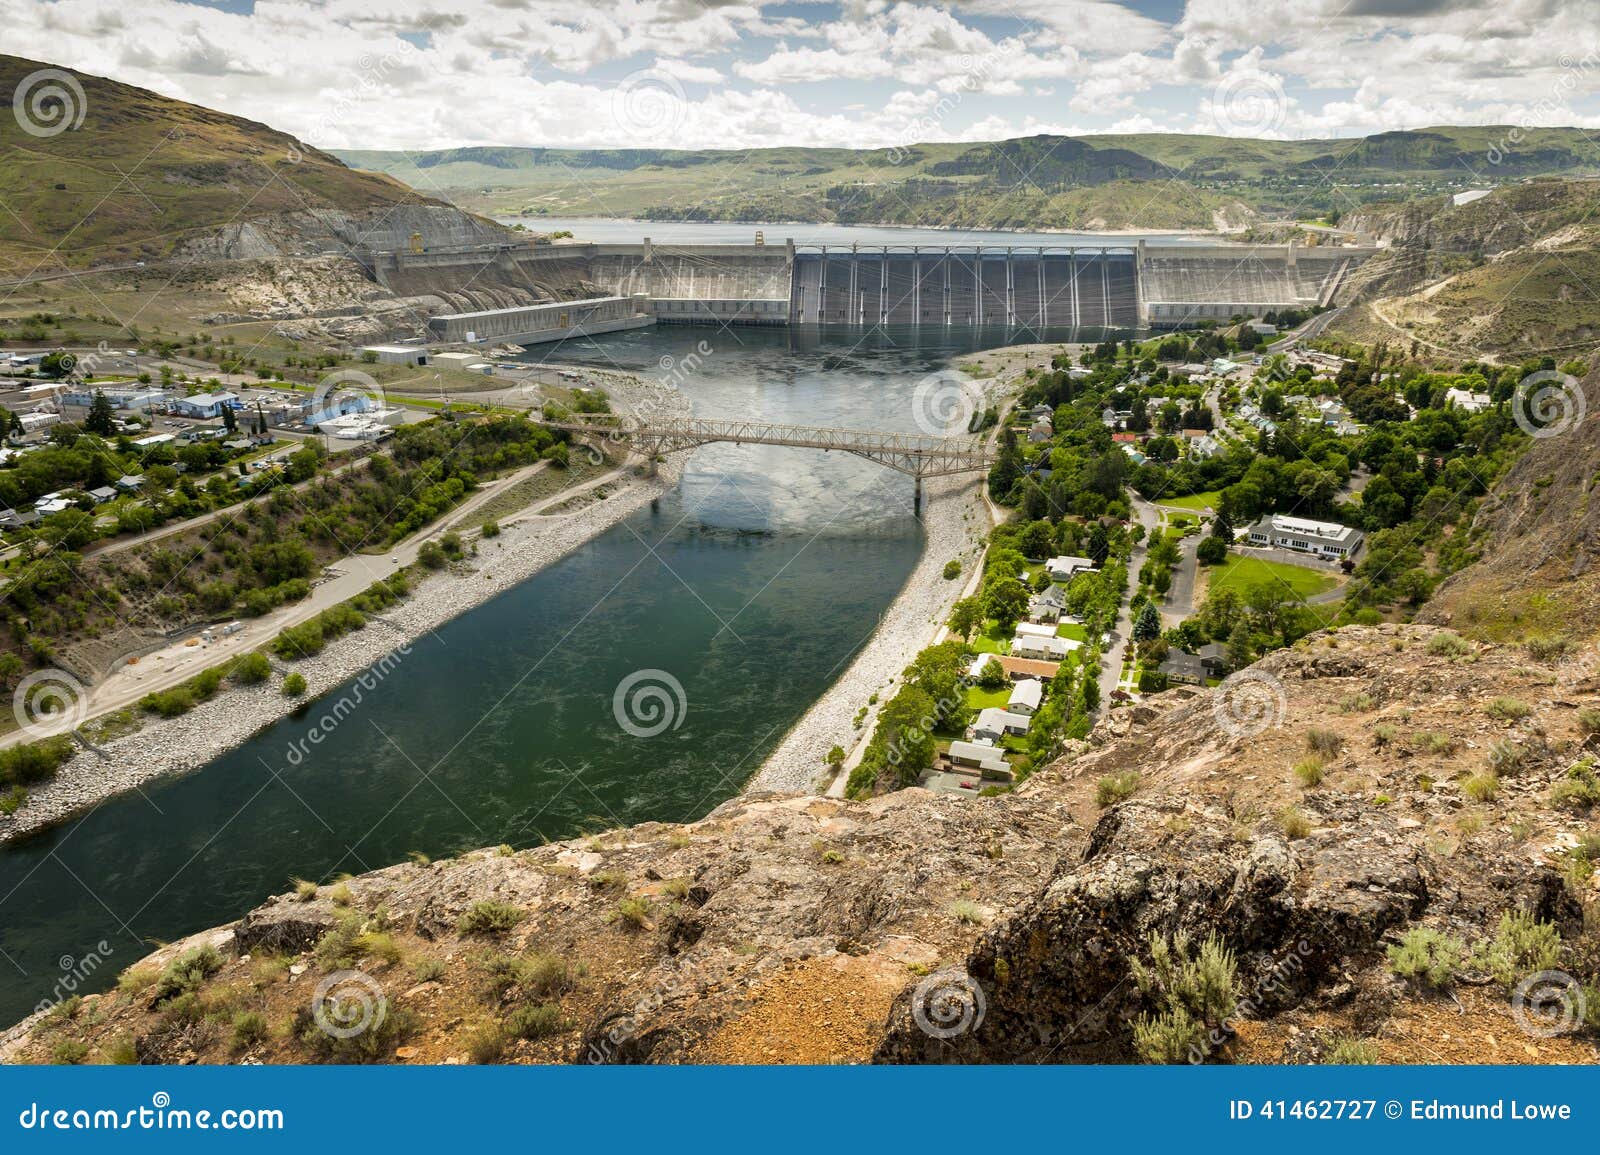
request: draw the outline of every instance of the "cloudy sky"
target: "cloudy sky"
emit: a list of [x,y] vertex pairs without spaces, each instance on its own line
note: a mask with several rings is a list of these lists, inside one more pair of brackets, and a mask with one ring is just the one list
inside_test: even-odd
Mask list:
[[325,148],[429,148],[491,144],[593,147],[741,147],[776,144],[883,146],[925,140],[988,139],[1036,133],[1164,131],[1281,137],[1346,136],[1404,127],[1474,123],[1600,126],[1600,3],[1587,0],[1021,0],[782,2],[741,0],[208,0],[0,0],[3,51],[99,74],[270,123]]

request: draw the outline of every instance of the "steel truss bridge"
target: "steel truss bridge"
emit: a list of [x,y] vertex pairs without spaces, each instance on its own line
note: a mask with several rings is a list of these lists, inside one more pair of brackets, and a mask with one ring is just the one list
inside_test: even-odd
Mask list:
[[719,442],[772,445],[851,453],[917,479],[919,492],[921,479],[988,471],[990,458],[979,438],[945,437],[777,424],[768,422],[679,419],[670,421],[616,425],[582,422],[548,422],[549,427],[576,435],[630,442],[646,457],[653,473],[656,459],[662,454]]

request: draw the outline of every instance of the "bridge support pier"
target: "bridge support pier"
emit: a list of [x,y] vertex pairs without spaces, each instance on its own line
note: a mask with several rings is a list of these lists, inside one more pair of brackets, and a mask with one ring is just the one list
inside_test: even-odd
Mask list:
[[923,482],[921,476],[919,475],[915,477],[914,497],[914,514],[921,515],[923,500]]

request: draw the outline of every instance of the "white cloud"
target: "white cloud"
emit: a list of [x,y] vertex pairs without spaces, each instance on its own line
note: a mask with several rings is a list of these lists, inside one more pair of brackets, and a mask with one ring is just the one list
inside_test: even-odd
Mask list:
[[612,114],[617,86],[630,76],[651,75],[670,115],[653,142],[678,147],[741,147],[779,142],[846,145],[1141,129],[1240,131],[1263,123],[1272,136],[1344,135],[1438,123],[1594,124],[1600,103],[1591,93],[1600,70],[1600,4],[1570,0],[1188,0],[1177,20],[1156,20],[1117,0],[841,0],[798,7],[759,0],[260,0],[245,14],[182,0],[0,0],[6,51],[103,75],[266,122],[326,147],[428,148],[470,144],[640,145],[640,132]]

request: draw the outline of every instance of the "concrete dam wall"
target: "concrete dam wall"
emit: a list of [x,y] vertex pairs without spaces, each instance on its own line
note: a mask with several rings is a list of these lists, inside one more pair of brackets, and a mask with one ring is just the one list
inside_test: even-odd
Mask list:
[[950,326],[995,325],[1029,327],[1057,326],[1132,327],[1140,324],[1136,256],[1135,252],[953,251],[943,252],[894,252],[798,253],[795,259],[790,314],[792,323],[864,325],[895,324]]
[[[793,245],[656,245],[647,239],[639,244],[502,244],[374,252],[365,258],[380,283],[413,295],[450,286],[472,317],[471,330],[481,342],[489,333],[528,332],[526,316],[495,322],[486,305],[524,307],[542,301],[608,297],[635,302],[630,311],[655,323],[986,326],[1029,328],[1104,328],[1169,327],[1198,321],[1331,304],[1348,271],[1377,250],[1371,248],[1137,243],[1099,246],[894,246],[837,250]],[[462,323],[434,327],[435,333],[464,331]]]

